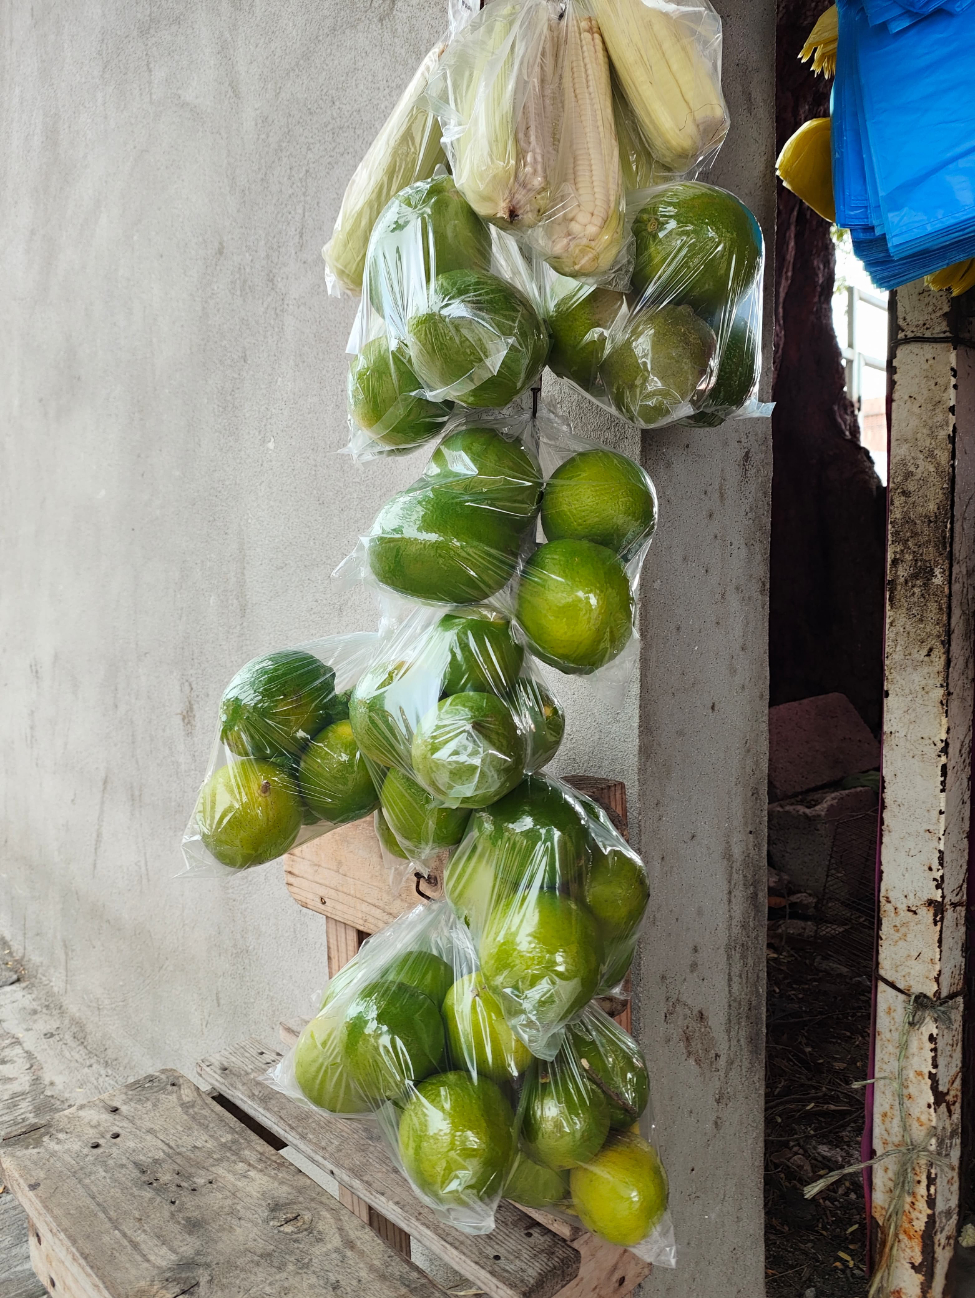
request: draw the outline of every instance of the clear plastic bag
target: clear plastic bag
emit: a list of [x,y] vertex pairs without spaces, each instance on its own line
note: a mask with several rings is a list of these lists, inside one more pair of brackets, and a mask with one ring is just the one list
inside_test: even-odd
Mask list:
[[549,349],[548,331],[540,317],[531,274],[513,240],[488,227],[470,207],[449,175],[440,174],[404,189],[391,200],[374,224],[366,261],[363,296],[348,348],[353,357],[349,378],[350,450],[357,456],[402,451],[435,436],[454,405],[488,410],[507,406],[528,390],[543,368]]
[[390,199],[407,185],[430,177],[444,160],[439,125],[424,103],[424,95],[429,79],[446,46],[439,42],[427,55],[353,174],[345,192],[331,238],[323,250],[329,292],[336,297],[345,292],[358,294],[361,290],[368,243],[373,226]]
[[598,25],[583,0],[506,0],[487,6],[453,38],[428,86],[427,99],[441,119],[444,143],[456,183],[475,211],[543,255],[560,273],[594,282],[628,278],[629,249],[625,229],[625,199],[608,58]]
[[451,610],[415,608],[380,639],[373,662],[352,691],[349,714],[353,731],[379,794],[382,823],[379,831],[392,855],[420,862],[457,845],[465,833],[471,810],[495,802],[520,783],[526,771],[535,771],[554,757],[565,727],[562,709],[502,614],[480,605]]
[[582,286],[539,266],[546,319],[554,337],[548,366],[601,405],[639,428],[654,428],[677,422],[713,426],[732,416],[767,415],[772,408],[757,401],[761,359],[762,287],[764,244],[760,227],[748,208],[727,191],[696,181],[677,181],[629,196],[635,247],[635,264],[629,293]]
[[367,941],[355,957],[330,983],[318,1015],[304,1028],[295,1046],[272,1071],[271,1084],[299,1101],[348,1118],[375,1117],[400,1168],[421,1200],[442,1220],[469,1234],[490,1232],[517,1147],[517,1086],[532,1057],[509,1031],[490,993],[483,987],[470,937],[443,902],[416,908]]
[[231,681],[221,698],[218,731],[205,778],[181,843],[186,873],[197,875],[230,875],[280,857],[295,846],[368,814],[378,805],[378,793],[354,739],[348,716],[350,691],[375,654],[376,634],[361,633],[330,637],[259,657],[246,664]]
[[595,996],[617,986],[627,973],[650,892],[644,864],[601,811],[560,781],[533,774],[494,805],[472,812],[464,839],[446,867],[443,892],[458,917],[469,928],[486,984],[498,1001],[510,1028],[538,1058],[551,1059],[559,1052],[566,1024]]
[[645,1056],[636,1041],[595,1005],[589,1005],[568,1024],[561,1049],[550,1062],[536,1061],[526,1075],[521,1098],[522,1117],[519,1154],[509,1177],[505,1195],[527,1207],[541,1208],[575,1222],[616,1245],[627,1247],[653,1265],[675,1266],[676,1250],[668,1206],[668,1178],[655,1148],[636,1127],[652,1132],[648,1071]]

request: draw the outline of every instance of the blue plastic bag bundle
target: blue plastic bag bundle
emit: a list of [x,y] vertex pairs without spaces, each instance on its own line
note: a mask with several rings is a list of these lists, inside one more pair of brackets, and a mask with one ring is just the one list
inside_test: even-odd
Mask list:
[[970,89],[975,82],[975,5],[967,0],[840,0],[838,50],[832,110],[833,173],[837,225],[850,229],[855,250],[879,287],[894,288],[975,254],[975,113]]

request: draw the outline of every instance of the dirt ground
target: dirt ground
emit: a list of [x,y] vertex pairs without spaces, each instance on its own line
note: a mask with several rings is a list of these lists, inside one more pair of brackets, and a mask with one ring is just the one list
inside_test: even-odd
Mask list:
[[[768,973],[765,1194],[766,1210],[766,1269],[768,1298],[826,1298],[865,1293],[865,1209],[860,1173],[844,1177],[808,1201],[802,1189],[824,1174],[859,1161],[864,1109],[863,1090],[851,1086],[867,1077],[871,987],[859,953],[846,950],[843,936],[820,933],[814,937],[785,933],[769,948]],[[794,923],[772,927],[811,930],[814,926]]]

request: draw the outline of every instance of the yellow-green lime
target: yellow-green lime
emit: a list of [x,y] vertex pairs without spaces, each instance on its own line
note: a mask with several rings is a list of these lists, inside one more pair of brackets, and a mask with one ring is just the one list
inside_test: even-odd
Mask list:
[[233,754],[284,762],[298,755],[310,739],[332,720],[335,697],[333,669],[313,655],[299,650],[285,650],[252,660],[239,671],[225,691],[220,706],[220,739]]
[[514,1119],[510,1106],[497,1085],[487,1078],[472,1079],[466,1072],[451,1071],[427,1079],[419,1084],[404,1107],[399,1127],[399,1152],[406,1173],[421,1194],[440,1206],[464,1208],[490,1202],[500,1195],[515,1149]]
[[526,1207],[540,1209],[556,1204],[568,1194],[568,1179],[565,1175],[534,1161],[523,1152],[518,1151],[504,1187],[504,1197]]
[[586,1166],[575,1168],[570,1172],[570,1190],[574,1208],[585,1227],[611,1243],[624,1247],[632,1247],[644,1240],[663,1218],[668,1202],[668,1185],[665,1171],[655,1149],[634,1132],[623,1132],[613,1136]]
[[473,506],[501,511],[527,521],[532,518],[537,510],[542,482],[541,470],[536,460],[518,439],[506,437],[493,428],[475,426],[456,430],[444,437],[431,457],[423,476],[437,485],[463,495]]
[[376,807],[378,798],[370,773],[356,743],[350,721],[344,720],[332,724],[315,736],[302,755],[298,770],[298,781],[304,803],[317,820],[339,825],[362,818]]
[[384,969],[382,975],[383,981],[404,983],[427,995],[437,1006],[441,1006],[454,981],[454,975],[450,965],[440,957],[430,952],[411,950],[398,955]]
[[544,661],[569,674],[588,674],[618,656],[632,636],[632,596],[625,568],[615,552],[587,540],[558,540],[539,547],[525,565],[517,591],[517,618],[535,653]]
[[444,1049],[444,1034],[440,1008],[424,993],[403,983],[382,979],[365,986],[347,1008],[343,1048],[352,1081],[367,1099],[376,1101],[399,1097],[408,1083],[427,1077],[441,1066]]
[[716,377],[698,412],[681,421],[692,426],[717,426],[745,404],[749,397],[757,377],[759,364],[758,338],[747,317],[734,320],[721,349]]
[[573,381],[587,393],[596,386],[599,368],[605,352],[609,330],[626,306],[624,294],[605,288],[582,289],[576,282],[571,290],[557,301],[547,317],[553,339],[548,365],[555,374]]
[[510,890],[507,879],[495,870],[495,851],[489,835],[476,829],[469,832],[446,868],[444,879],[444,893],[454,912],[475,936],[481,933],[494,905],[509,894]]
[[508,704],[496,695],[470,691],[445,697],[421,718],[412,740],[412,764],[417,777],[435,797],[463,807],[483,807],[497,800],[519,783],[523,776],[527,751],[526,737],[519,727]]
[[349,703],[349,719],[356,742],[361,753],[379,766],[391,766],[409,761],[409,743],[401,711],[391,696],[405,669],[403,663],[377,665],[363,673],[352,692]]
[[656,519],[655,497],[651,481],[645,471],[629,457],[607,449],[595,449],[577,453],[556,469],[545,486],[541,511],[542,526],[548,541],[571,538],[592,541],[627,558],[652,536]]
[[380,806],[376,811],[374,824],[377,836],[383,849],[391,855],[399,859],[405,860],[409,859],[389,825]]
[[440,693],[448,695],[470,691],[480,691],[498,694],[507,693],[515,683],[524,657],[523,647],[514,640],[508,619],[490,609],[472,609],[465,612],[445,615],[434,630],[430,651],[437,655],[446,654],[447,662],[441,683]]
[[579,803],[564,786],[541,775],[531,775],[497,803],[476,813],[472,820],[471,829],[486,840],[493,857],[495,871],[504,879],[510,891],[521,893],[542,889],[575,892],[581,890],[588,859],[587,837],[583,812]]
[[377,444],[392,449],[408,450],[430,439],[440,431],[452,407],[452,402],[431,402],[422,396],[420,383],[404,357],[384,335],[366,343],[354,358],[349,370],[347,383],[349,407],[354,421]]
[[512,691],[512,707],[516,716],[522,719],[528,734],[528,757],[526,763],[526,771],[535,772],[551,761],[561,744],[565,729],[565,713],[558,701],[544,683],[533,677],[522,676],[518,678]]
[[421,857],[457,845],[463,836],[471,813],[467,808],[447,807],[438,802],[410,776],[398,768],[392,768],[386,777],[380,795],[384,816],[389,828],[402,848],[415,857]]
[[527,1080],[523,1102],[522,1138],[530,1154],[535,1160],[556,1170],[564,1170],[586,1162],[601,1148],[610,1130],[610,1112],[607,1097],[592,1087],[563,1049],[551,1063],[539,1063]]
[[243,759],[217,769],[205,783],[199,795],[195,816],[204,846],[222,864],[235,868],[244,868],[273,860],[287,852],[294,842],[302,825],[302,805],[297,786],[287,771],[267,761]]
[[695,395],[706,376],[716,347],[716,338],[709,326],[686,305],[668,305],[637,311],[621,335],[607,351],[600,369],[600,375],[611,403],[622,416],[641,427],[652,427],[674,418]]
[[646,1059],[638,1043],[609,1017],[594,1007],[567,1026],[563,1053],[574,1058],[579,1070],[608,1102],[611,1126],[616,1129],[629,1129],[645,1110],[649,1100],[649,1083]]
[[486,1076],[498,1083],[512,1082],[529,1067],[533,1057],[528,1049],[512,1032],[505,1021],[500,1005],[488,988],[481,973],[472,973],[461,978],[451,986],[443,1002],[443,1013],[446,1025],[447,1041],[451,1062],[477,1077]]
[[370,1105],[353,1084],[345,1062],[343,1050],[344,1019],[341,1012],[321,1013],[303,1028],[295,1047],[293,1061],[295,1080],[303,1093],[313,1104],[330,1112],[349,1114],[369,1111]]

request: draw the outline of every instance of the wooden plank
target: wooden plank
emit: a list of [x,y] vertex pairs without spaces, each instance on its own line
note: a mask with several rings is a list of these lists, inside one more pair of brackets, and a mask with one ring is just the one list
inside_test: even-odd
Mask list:
[[[906,1209],[898,1226],[889,1290],[903,1298],[942,1293],[957,1229],[962,1111],[962,1037],[966,895],[969,846],[975,622],[975,509],[975,357],[947,294],[934,294],[919,283],[898,290],[894,303],[886,632],[878,987],[873,1138],[876,1153],[931,1139],[944,1162],[915,1161]],[[904,1072],[907,1131],[902,1130],[896,1082],[902,1030],[912,996],[944,1002],[938,1022],[928,1017],[909,1030]],[[873,1213],[882,1222],[894,1195],[902,1159],[895,1155],[874,1167]]]
[[46,1290],[32,1266],[30,1245],[28,1241],[29,1229],[28,1218],[11,1191],[0,1193],[0,1293],[5,1298],[45,1298]]
[[420,1270],[385,1247],[372,1231],[340,1208],[332,1197],[206,1097],[192,1082],[173,1070],[161,1070],[98,1099],[70,1109],[21,1134],[7,1135],[2,1146],[3,1175],[31,1218],[36,1259],[63,1268],[56,1290],[77,1298],[172,1298],[198,1292],[210,1298],[238,1298],[245,1293],[270,1298],[381,1295],[385,1298],[433,1298],[438,1289]]
[[488,1235],[468,1236],[441,1222],[417,1197],[395,1165],[381,1134],[373,1123],[331,1117],[272,1089],[263,1078],[281,1052],[252,1039],[200,1062],[198,1069],[204,1081],[229,1097],[316,1166],[369,1202],[377,1211],[418,1240],[494,1298],[551,1298],[579,1274],[580,1256],[576,1250],[509,1203],[500,1204],[494,1231]]

